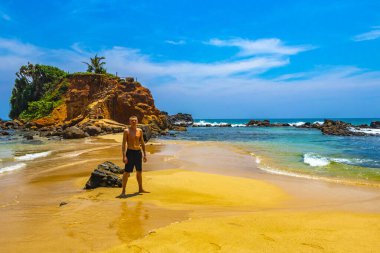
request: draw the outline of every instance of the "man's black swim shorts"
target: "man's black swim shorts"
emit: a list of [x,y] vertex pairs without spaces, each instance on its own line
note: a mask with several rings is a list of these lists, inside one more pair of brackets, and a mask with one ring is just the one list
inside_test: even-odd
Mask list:
[[126,154],[126,156],[128,160],[127,164],[125,164],[125,172],[131,173],[131,171],[132,173],[135,166],[137,171],[142,171],[142,154],[141,150],[139,150],[127,149]]

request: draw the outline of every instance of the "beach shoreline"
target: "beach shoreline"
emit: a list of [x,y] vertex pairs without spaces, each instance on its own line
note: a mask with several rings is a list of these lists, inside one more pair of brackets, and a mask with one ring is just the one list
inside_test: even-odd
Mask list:
[[[135,253],[140,248],[155,252],[197,252],[202,247],[212,252],[233,250],[258,252],[270,249],[277,252],[317,250],[321,248],[335,252],[351,252],[360,248],[362,252],[370,252],[380,245],[375,239],[380,235],[380,190],[376,188],[346,185],[270,174],[258,169],[254,157],[239,149],[226,143],[158,140],[147,143],[148,163],[144,165],[144,184],[151,193],[142,195],[136,194],[137,184],[133,174],[128,183],[127,192],[130,197],[126,199],[117,199],[120,188],[99,188],[87,191],[82,189],[91,172],[97,164],[109,160],[121,166],[121,134],[92,137],[90,142],[97,143],[67,160],[56,157],[40,158],[27,167],[26,171],[3,175],[3,180],[17,177],[19,187],[9,184],[3,186],[2,198],[16,189],[20,192],[17,199],[11,200],[1,207],[2,213],[3,234],[8,234],[0,242],[7,251],[18,252],[28,249],[32,252],[42,251],[61,252],[75,251],[96,252],[107,250],[111,252],[122,252],[127,249]],[[354,237],[356,232],[363,237],[345,243],[348,237]],[[239,239],[239,235],[253,235],[248,241],[242,244],[243,236]],[[55,159],[55,166],[42,166],[50,159]],[[279,238],[295,239],[292,246]],[[35,173],[20,175],[31,170],[32,165],[37,168]],[[232,231],[234,236],[228,240],[222,240]],[[295,235],[285,228],[297,230]],[[284,218],[295,222],[282,223]],[[219,227],[214,229],[207,229],[207,225]],[[39,233],[33,230],[34,226],[39,226]],[[50,243],[41,244],[41,239]],[[262,246],[252,248],[256,243]],[[68,203],[60,207],[61,202]]]

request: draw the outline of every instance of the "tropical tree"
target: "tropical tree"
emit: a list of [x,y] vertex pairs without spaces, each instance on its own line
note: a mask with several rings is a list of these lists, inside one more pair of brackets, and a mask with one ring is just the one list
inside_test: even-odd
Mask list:
[[47,94],[52,92],[57,86],[60,81],[66,76],[65,72],[55,67],[51,66],[35,64],[28,63],[27,65],[21,66],[19,71],[16,74],[17,77],[12,91],[12,95],[10,101],[11,109],[10,114],[10,118],[17,118],[23,111],[27,109],[30,102],[37,101],[39,100]]
[[106,73],[106,69],[103,67],[106,63],[101,61],[105,59],[105,57],[99,57],[98,58],[97,53],[94,58],[90,58],[90,63],[84,62],[83,63],[87,65],[87,72],[92,72],[100,74],[105,73]]

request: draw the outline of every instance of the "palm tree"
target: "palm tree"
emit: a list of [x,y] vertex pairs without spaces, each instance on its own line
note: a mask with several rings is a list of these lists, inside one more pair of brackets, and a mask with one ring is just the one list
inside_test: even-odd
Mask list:
[[87,72],[92,72],[100,74],[102,73],[106,73],[106,69],[102,66],[106,64],[106,63],[101,61],[105,59],[105,57],[99,57],[98,58],[97,53],[94,58],[90,58],[90,63],[84,62],[83,63],[87,65]]

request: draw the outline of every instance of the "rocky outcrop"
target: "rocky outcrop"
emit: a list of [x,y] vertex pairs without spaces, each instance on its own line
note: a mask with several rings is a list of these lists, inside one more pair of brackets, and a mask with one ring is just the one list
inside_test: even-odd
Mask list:
[[291,126],[287,123],[277,123],[271,124],[269,120],[262,120],[264,121],[258,120],[251,120],[245,125],[251,127],[253,126],[258,127],[276,127]]
[[168,116],[168,121],[170,125],[176,126],[187,127],[193,125],[194,121],[192,117],[192,115],[188,114],[179,113],[174,115]]
[[380,129],[380,121],[375,121],[371,122],[370,126],[371,128]]
[[318,123],[314,123],[306,122],[305,123],[301,125],[295,126],[297,128],[312,128],[319,129],[323,126],[322,125]]
[[97,168],[97,169],[101,169],[106,170],[110,172],[118,174],[122,174],[124,171],[125,170],[121,168],[115,164],[109,161],[105,161],[107,162],[103,162],[103,163],[98,165]]
[[86,137],[86,136],[85,132],[81,129],[75,126],[74,126],[66,128],[63,132],[63,138],[68,139],[73,139],[82,138]]
[[122,185],[122,181],[119,177],[118,174],[124,173],[123,172],[123,170],[112,162],[107,161],[99,165],[98,166],[91,174],[91,175],[84,188],[87,189],[93,189],[99,187],[121,187]]
[[323,121],[325,122],[324,123],[320,128],[323,134],[328,135],[348,136],[365,136],[366,134],[362,132],[356,131],[352,131],[353,128],[354,130],[354,126],[349,123],[348,123],[341,121],[336,121],[327,119]]
[[[52,111],[50,115],[46,117],[38,119],[32,122],[38,127],[52,126],[59,127],[81,125],[91,119],[108,119],[125,125],[129,123],[129,116],[137,116],[140,123],[151,126],[152,131],[160,132],[168,127],[167,116],[155,107],[154,101],[150,91],[132,78],[123,79],[102,74],[74,74],[63,80],[68,89],[63,95],[63,103]],[[97,131],[93,129],[89,132],[93,133]]]

